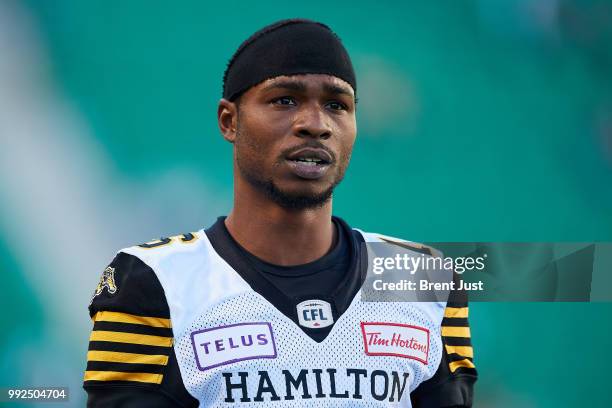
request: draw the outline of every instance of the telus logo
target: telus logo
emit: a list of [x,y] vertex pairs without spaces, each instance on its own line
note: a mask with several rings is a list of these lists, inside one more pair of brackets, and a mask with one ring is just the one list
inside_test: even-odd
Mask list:
[[191,333],[192,344],[198,368],[203,371],[217,367],[245,360],[264,358],[276,358],[276,348],[271,324],[267,322],[248,322],[216,327],[197,331]]

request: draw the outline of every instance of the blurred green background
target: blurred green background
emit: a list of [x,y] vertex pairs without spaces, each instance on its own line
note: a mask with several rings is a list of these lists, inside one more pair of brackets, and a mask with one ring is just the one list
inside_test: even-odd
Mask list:
[[[241,41],[262,26],[281,18],[304,17],[326,22],[340,35],[354,60],[358,77],[358,138],[349,173],[335,195],[334,212],[356,227],[418,241],[612,241],[612,1],[545,0],[387,1],[233,2],[229,3],[136,1],[108,2],[2,0],[0,4],[0,250],[1,289],[0,386],[70,386],[72,406],[83,406],[85,395],[81,388],[90,324],[86,306],[103,269],[120,248],[159,237],[199,229],[230,210],[232,195],[231,147],[218,135],[216,112],[224,66]],[[611,362],[612,304],[477,304],[470,308],[479,377],[475,407],[612,407],[607,376]]]

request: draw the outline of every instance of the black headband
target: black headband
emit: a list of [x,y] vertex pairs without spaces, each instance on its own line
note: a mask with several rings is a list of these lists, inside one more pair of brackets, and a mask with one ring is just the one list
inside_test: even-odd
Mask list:
[[270,78],[285,75],[310,74],[328,74],[339,78],[349,83],[356,93],[356,78],[349,55],[336,34],[331,31],[326,25],[309,20],[299,19],[291,19],[277,22],[260,30],[243,42],[229,62],[224,75],[223,92],[224,98],[231,101],[250,88]]

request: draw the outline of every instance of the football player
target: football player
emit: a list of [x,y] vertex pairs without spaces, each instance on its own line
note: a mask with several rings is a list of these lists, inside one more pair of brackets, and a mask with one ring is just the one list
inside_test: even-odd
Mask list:
[[[210,228],[158,240],[121,250],[105,270],[88,309],[93,320],[84,383],[90,407],[150,407],[289,406],[338,406],[471,407],[475,375],[466,301],[456,295],[447,302],[365,302],[361,296],[369,259],[363,243],[389,241],[377,234],[351,228],[343,219],[332,215],[332,192],[345,175],[356,135],[356,79],[350,57],[338,37],[325,24],[294,18],[264,27],[242,43],[229,62],[223,79],[223,97],[218,104],[218,123],[222,136],[233,146],[235,190],[233,208],[227,217],[220,217]],[[428,247],[418,247],[431,255]]]

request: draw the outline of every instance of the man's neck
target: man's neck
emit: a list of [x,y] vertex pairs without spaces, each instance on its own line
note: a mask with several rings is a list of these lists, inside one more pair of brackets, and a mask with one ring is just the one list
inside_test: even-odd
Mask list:
[[225,224],[229,232],[236,241],[249,252],[261,259],[272,264],[287,266],[304,264],[320,258],[330,251],[336,240],[337,232],[331,219],[332,205],[331,199],[321,207],[303,210],[292,210],[286,209],[273,202],[266,197],[255,197],[251,195],[247,201],[245,197],[235,196],[235,202],[234,207],[226,219]]

